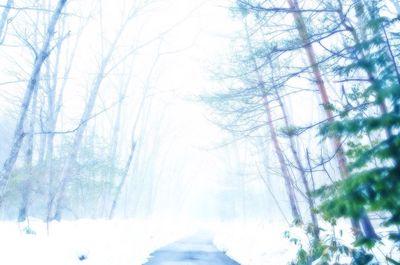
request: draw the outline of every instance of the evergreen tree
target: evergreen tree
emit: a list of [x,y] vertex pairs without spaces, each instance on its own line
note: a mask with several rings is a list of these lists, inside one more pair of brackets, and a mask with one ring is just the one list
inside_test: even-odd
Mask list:
[[[326,218],[350,217],[357,218],[365,211],[372,213],[385,213],[382,224],[388,226],[400,224],[400,152],[400,136],[399,132],[400,122],[400,85],[396,59],[387,33],[396,21],[380,15],[384,3],[376,1],[364,2],[356,0],[355,11],[362,27],[357,30],[349,24],[349,29],[353,36],[352,45],[347,46],[346,55],[350,60],[334,69],[342,78],[348,80],[356,80],[356,77],[363,76],[364,83],[356,82],[347,82],[352,89],[348,96],[350,106],[353,102],[353,107],[348,106],[337,111],[341,119],[323,127],[321,131],[322,135],[329,136],[344,137],[348,139],[347,146],[347,156],[351,162],[348,167],[350,174],[350,178],[323,188],[319,194],[323,200],[321,210]],[[395,241],[400,241],[398,232],[392,232],[389,237]],[[362,238],[357,242],[371,245],[372,241]],[[366,141],[368,135],[373,137],[372,141]],[[361,31],[364,38],[358,37]]]

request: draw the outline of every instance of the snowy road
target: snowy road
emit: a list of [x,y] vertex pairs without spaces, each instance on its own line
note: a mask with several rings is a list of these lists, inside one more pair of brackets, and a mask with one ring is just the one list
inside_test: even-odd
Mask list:
[[181,240],[164,247],[152,253],[148,262],[143,265],[211,265],[241,265],[230,258],[216,248],[212,242],[212,236],[208,233],[203,232]]

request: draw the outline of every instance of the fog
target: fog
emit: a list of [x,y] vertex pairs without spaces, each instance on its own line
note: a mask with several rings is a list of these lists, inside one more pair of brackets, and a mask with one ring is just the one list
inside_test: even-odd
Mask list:
[[400,73],[399,69],[400,39],[398,32],[400,5],[397,0],[374,1],[354,0],[322,1],[288,0],[270,1],[246,0],[0,0],[0,250],[0,264],[119,264],[222,264],[239,265],[292,264],[398,264],[400,167]]
[[[46,140],[47,101],[48,85],[59,86],[54,97],[61,102],[54,141],[55,147],[54,156],[61,158],[80,124],[80,118],[87,103],[100,64],[110,49],[112,53],[105,72],[90,119],[86,123],[82,150],[78,154],[85,169],[70,179],[69,188],[74,189],[66,203],[65,218],[105,217],[111,206],[112,189],[106,190],[110,182],[117,186],[120,175],[112,176],[107,170],[122,170],[129,156],[132,137],[138,142],[117,206],[116,217],[159,217],[207,220],[220,220],[228,218],[265,218],[269,220],[281,218],[261,180],[252,161],[256,151],[252,145],[243,141],[238,143],[227,133],[212,122],[210,109],[198,98],[203,94],[213,91],[218,85],[210,72],[230,48],[236,22],[227,8],[229,1],[145,1],[132,4],[128,1],[70,1],[56,33],[60,35],[60,54],[57,58],[54,51],[49,57],[51,61],[45,70],[49,80],[43,77],[43,91],[38,92],[36,117],[40,122],[34,123],[34,138],[33,165],[43,159],[43,144]],[[45,34],[47,12],[26,9],[21,11],[11,10],[10,17],[15,20],[5,36],[1,51],[2,62],[1,111],[2,150],[1,155],[3,163],[8,154],[12,140],[14,122],[17,118],[19,105],[33,59],[31,45],[39,49],[38,37]],[[46,190],[39,169],[29,200],[31,217],[45,218]],[[23,193],[17,187],[2,206],[2,218],[16,218]],[[42,3],[29,2],[15,4],[42,8]],[[131,8],[138,11],[131,20],[125,22]],[[95,183],[86,183],[85,175],[89,174]],[[36,28],[27,26],[37,18]],[[18,167],[24,167],[22,158],[17,161]],[[118,39],[114,48],[112,42],[118,35]],[[127,23],[123,31],[119,32],[123,23]],[[26,172],[21,175],[22,179],[30,174]]]

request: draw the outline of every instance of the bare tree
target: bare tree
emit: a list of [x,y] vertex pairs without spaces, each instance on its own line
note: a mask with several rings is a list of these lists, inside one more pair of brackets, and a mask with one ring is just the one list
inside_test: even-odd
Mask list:
[[26,134],[24,130],[24,125],[34,92],[37,88],[37,86],[43,64],[48,57],[51,51],[51,42],[55,33],[55,27],[60,17],[62,11],[67,1],[68,0],[59,0],[57,5],[50,19],[42,46],[39,52],[37,53],[30,78],[28,82],[24,97],[23,98],[18,119],[14,133],[13,143],[8,157],[4,163],[0,176],[0,205],[3,201],[4,197],[11,172],[18,157],[19,151],[20,151],[23,139]]
[[113,56],[120,38],[132,19],[136,16],[139,9],[135,7],[130,10],[129,15],[125,18],[120,27],[107,51],[101,61],[96,75],[91,85],[90,94],[83,113],[81,117],[78,129],[76,131],[72,144],[73,148],[70,149],[66,160],[61,172],[60,180],[56,190],[53,195],[49,203],[49,213],[50,219],[55,219],[59,220],[61,217],[62,205],[65,199],[65,192],[66,186],[72,176],[72,169],[73,165],[76,161],[79,149],[81,145],[84,133],[87,127],[87,122],[90,118],[96,102],[99,91],[104,79],[109,72],[107,68],[109,63]]

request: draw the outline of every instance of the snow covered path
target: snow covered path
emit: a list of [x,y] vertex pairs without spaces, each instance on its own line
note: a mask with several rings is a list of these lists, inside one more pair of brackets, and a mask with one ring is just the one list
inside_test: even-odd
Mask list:
[[207,265],[211,264],[216,265],[240,265],[238,263],[227,256],[213,245],[212,240],[212,235],[206,232],[202,232],[166,246],[152,253],[148,262],[143,265],[176,265],[180,264],[191,265]]

